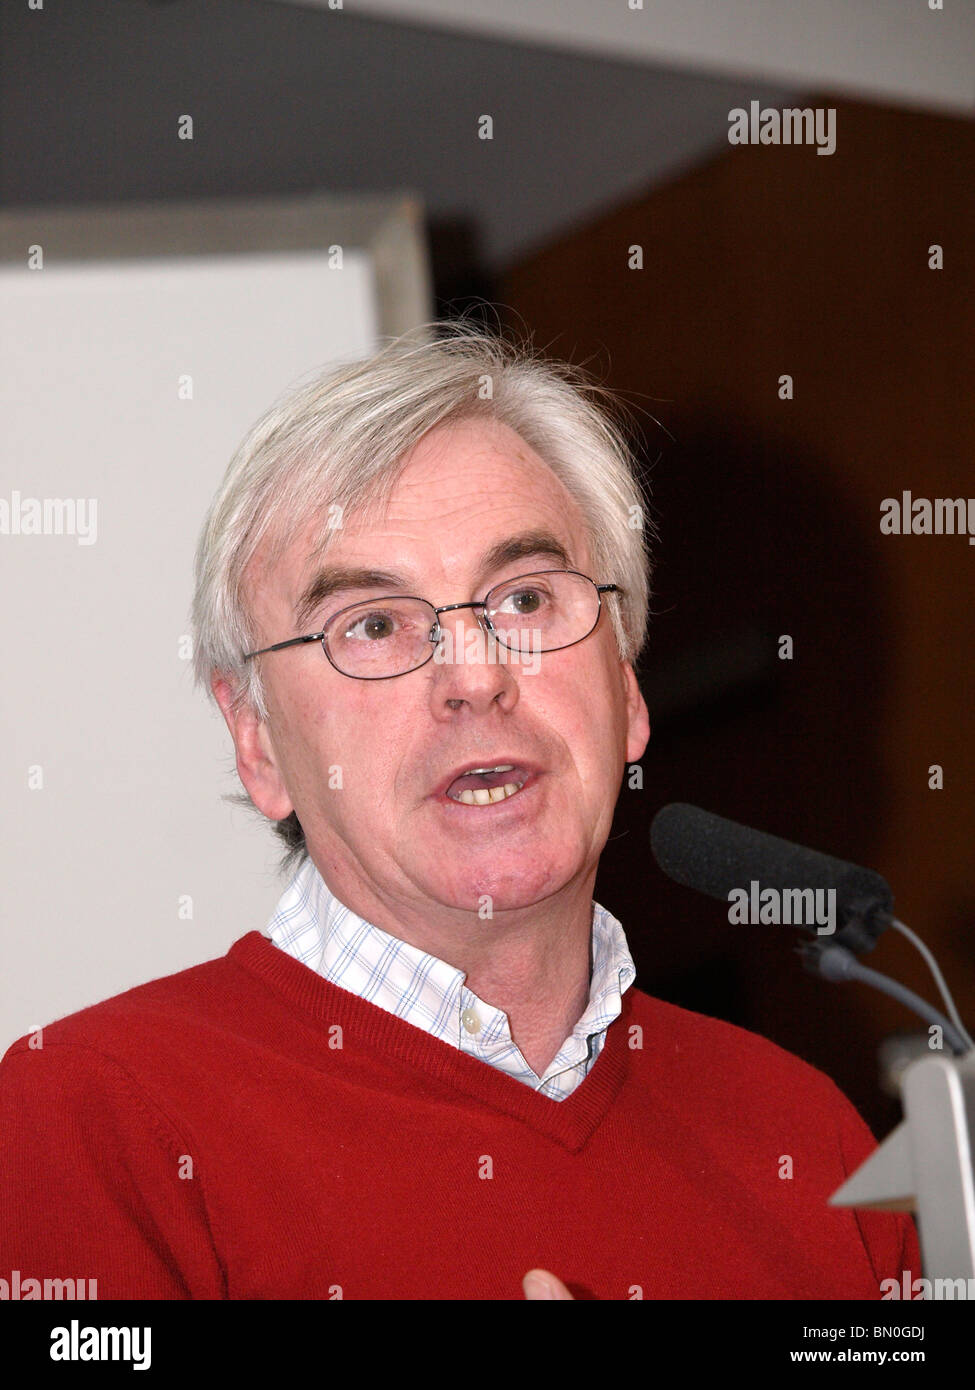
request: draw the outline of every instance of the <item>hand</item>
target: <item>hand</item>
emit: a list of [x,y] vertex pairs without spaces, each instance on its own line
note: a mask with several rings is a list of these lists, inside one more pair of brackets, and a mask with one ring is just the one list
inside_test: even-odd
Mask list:
[[549,1271],[534,1268],[523,1277],[523,1288],[526,1300],[539,1300],[550,1299],[575,1301],[565,1284]]

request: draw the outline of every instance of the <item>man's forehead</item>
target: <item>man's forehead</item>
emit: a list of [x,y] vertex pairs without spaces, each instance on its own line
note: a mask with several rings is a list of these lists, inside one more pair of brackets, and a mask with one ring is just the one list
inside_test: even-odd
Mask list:
[[[309,605],[304,601],[313,585],[334,592],[322,570],[372,569],[378,574],[396,571],[405,582],[424,561],[411,543],[414,526],[435,542],[445,530],[445,489],[428,484],[439,479],[448,485],[456,505],[450,507],[449,520],[463,550],[463,562],[485,573],[534,554],[542,567],[586,568],[589,553],[588,530],[580,505],[553,471],[513,430],[492,441],[490,431],[473,430],[466,440],[458,440],[452,426],[428,434],[410,457],[386,494],[347,509],[326,503],[314,506],[284,532],[277,546],[261,546],[249,569],[252,592],[274,590],[297,614]],[[450,443],[474,443],[483,461],[492,443],[501,446],[487,459],[488,471],[463,474],[463,451],[444,447]],[[505,485],[493,487],[490,472],[505,479]],[[390,582],[389,591],[403,585]]]
[[538,486],[561,493],[559,480],[546,462],[525,439],[510,427],[497,420],[463,419],[444,423],[428,431],[407,454],[393,488],[393,500],[412,498],[418,488],[448,486],[452,483],[467,487],[483,474],[500,471],[510,475],[515,485]]

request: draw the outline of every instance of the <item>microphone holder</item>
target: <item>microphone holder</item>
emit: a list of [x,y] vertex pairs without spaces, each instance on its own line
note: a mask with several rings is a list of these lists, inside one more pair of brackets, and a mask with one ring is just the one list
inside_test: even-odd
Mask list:
[[[859,1207],[914,1212],[917,1216],[925,1279],[933,1282],[933,1297],[972,1297],[975,1287],[975,1173],[972,1166],[975,1149],[975,1052],[962,1057],[935,1055],[918,1059],[904,1070],[901,1085],[905,1119],[829,1199],[832,1206]],[[961,1294],[954,1282],[946,1293],[946,1281],[968,1280]]]
[[959,1056],[968,1051],[966,1041],[950,1020],[921,997],[896,980],[860,964],[853,952],[839,941],[838,936],[828,939],[811,939],[796,948],[806,970],[833,982],[841,983],[853,980],[868,984],[902,1003],[930,1024],[937,1026],[952,1049]]
[[[861,965],[848,947],[835,939],[809,941],[798,948],[805,968],[832,981],[860,980],[894,997],[940,1029],[956,1056],[936,1054],[916,1060],[905,1069],[900,1085],[905,1119],[831,1197],[829,1205],[912,1211],[917,1215],[925,1279],[933,1281],[934,1297],[945,1297],[945,1283],[952,1281],[947,1297],[956,1297],[956,1280],[966,1280],[964,1298],[975,1295],[975,1053],[945,1016],[900,983]],[[902,1296],[913,1297],[913,1288]]]

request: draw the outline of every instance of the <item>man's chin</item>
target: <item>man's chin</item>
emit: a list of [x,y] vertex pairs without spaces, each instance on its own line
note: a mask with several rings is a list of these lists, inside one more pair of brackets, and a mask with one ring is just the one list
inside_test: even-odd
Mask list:
[[463,911],[473,911],[487,921],[499,913],[530,909],[548,900],[570,885],[575,876],[572,866],[559,862],[546,863],[536,853],[508,866],[493,865],[489,868],[475,862],[462,866],[453,866],[459,871],[451,874],[448,881],[431,884],[431,896],[444,904]]

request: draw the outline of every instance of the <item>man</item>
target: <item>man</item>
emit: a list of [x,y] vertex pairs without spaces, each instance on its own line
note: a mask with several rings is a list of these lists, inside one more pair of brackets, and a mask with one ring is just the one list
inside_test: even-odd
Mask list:
[[625,766],[643,756],[650,722],[631,664],[643,642],[648,581],[641,504],[621,434],[578,375],[466,326],[438,326],[304,385],[256,424],[232,461],[199,543],[195,608],[197,674],[210,686],[234,740],[239,776],[253,805],[279,827],[299,868],[264,935],[249,930],[225,957],[131,991],[45,1029],[43,1049],[15,1043],[2,1064],[7,1263],[37,1272],[88,1271],[103,1298],[878,1298],[880,1280],[919,1265],[908,1218],[833,1210],[825,1202],[874,1145],[868,1129],[827,1078],[759,1037],[651,999],[638,990],[622,927],[591,895]]

